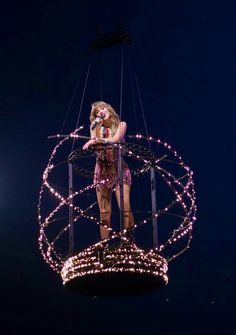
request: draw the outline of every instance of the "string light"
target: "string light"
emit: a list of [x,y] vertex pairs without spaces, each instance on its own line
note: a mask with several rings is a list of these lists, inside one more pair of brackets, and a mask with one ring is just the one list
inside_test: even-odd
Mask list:
[[97,246],[92,246],[65,261],[61,274],[64,285],[80,277],[85,277],[91,275],[105,273],[115,273],[126,272],[140,274],[148,274],[159,278],[163,281],[163,285],[168,284],[168,275],[167,277],[168,264],[166,260],[158,254],[152,251],[147,252],[137,247],[134,243],[126,246],[127,247],[113,249],[105,248],[101,259]]
[[[134,140],[151,142],[162,148],[166,153],[159,157],[151,150],[139,144],[133,143],[106,143],[103,148],[121,148],[124,155],[141,162],[142,166],[130,171],[134,177],[140,177],[153,168],[171,190],[173,195],[173,200],[162,208],[136,223],[134,230],[152,222],[153,217],[160,219],[164,214],[178,217],[181,221],[178,227],[173,230],[169,238],[157,248],[146,251],[138,248],[134,243],[130,244],[127,240],[127,229],[116,232],[110,227],[102,225],[110,234],[110,238],[94,244],[76,255],[68,258],[59,253],[56,245],[71,226],[66,224],[52,240],[47,237],[47,230],[53,221],[57,221],[57,215],[63,208],[70,206],[77,215],[74,219],[75,224],[82,218],[101,226],[102,222],[93,214],[89,214],[89,211],[94,205],[85,210],[78,206],[73,205],[73,200],[97,187],[99,183],[89,185],[67,196],[63,195],[49,180],[51,175],[58,165],[54,161],[58,152],[68,140],[86,138],[78,134],[82,126],[67,136],[58,134],[54,137],[61,139],[53,150],[43,175],[43,182],[39,193],[38,212],[38,219],[40,227],[39,242],[39,247],[44,259],[56,272],[61,273],[64,285],[73,279],[93,274],[112,272],[119,272],[142,273],[150,274],[161,278],[164,284],[168,283],[167,271],[169,262],[177,257],[189,248],[192,237],[193,224],[196,220],[196,199],[193,178],[193,172],[184,163],[181,156],[166,142],[156,139],[151,136],[147,137],[140,134],[133,135],[128,137]],[[174,254],[168,256],[168,261],[158,253],[165,251],[169,246],[174,244],[187,237],[186,245]],[[46,215],[43,199],[47,191],[58,201],[57,206]],[[95,154],[96,145],[86,151],[79,149],[70,155],[68,159],[72,164],[89,153]],[[117,246],[116,248],[106,247],[106,243],[110,243],[117,238],[124,242],[128,242],[126,248]],[[170,171],[163,167],[162,162],[178,167],[182,173],[177,177]],[[80,174],[90,175],[92,173],[78,167]],[[103,249],[103,256],[100,260],[99,249]],[[102,180],[100,184],[106,184],[110,180]],[[177,208],[182,214],[177,213]]]

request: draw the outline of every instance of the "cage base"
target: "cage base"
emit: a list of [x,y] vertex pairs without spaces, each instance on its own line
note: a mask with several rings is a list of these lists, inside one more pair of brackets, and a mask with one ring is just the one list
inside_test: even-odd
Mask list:
[[167,272],[168,268],[166,259],[155,252],[147,252],[137,247],[135,243],[132,243],[121,246],[107,247],[101,250],[101,246],[95,245],[88,248],[79,253],[68,258],[65,262],[61,273],[64,286],[70,290],[81,294],[99,296],[114,296],[137,295],[149,292],[164,287],[168,281]]
[[151,292],[152,291],[160,289],[166,285],[165,281],[161,278],[147,274],[124,272],[113,272],[107,273],[91,274],[85,275],[82,277],[77,277],[68,281],[64,286],[71,291],[84,295],[103,296],[120,296],[139,295]]

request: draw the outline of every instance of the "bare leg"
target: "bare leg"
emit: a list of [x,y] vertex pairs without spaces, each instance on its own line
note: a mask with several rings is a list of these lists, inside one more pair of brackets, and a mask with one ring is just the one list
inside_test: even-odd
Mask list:
[[[130,185],[126,184],[123,184],[124,203],[124,228],[127,229],[131,229],[134,225],[134,219],[133,214],[130,207]],[[116,188],[116,196],[119,208],[120,208],[120,190],[118,186]]]
[[99,190],[96,191],[97,195],[97,197],[100,213],[100,218],[102,225],[100,225],[100,231],[101,239],[105,239],[109,238],[109,232],[104,226],[110,227],[111,209],[111,190],[107,189],[103,189],[105,190],[97,191]]

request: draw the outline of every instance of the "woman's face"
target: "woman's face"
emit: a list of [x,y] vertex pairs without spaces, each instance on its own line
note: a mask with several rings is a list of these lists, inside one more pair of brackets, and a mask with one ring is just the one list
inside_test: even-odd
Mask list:
[[108,110],[105,106],[99,105],[96,108],[96,113],[95,111],[96,117],[102,118],[103,120],[107,120],[109,118],[110,114]]

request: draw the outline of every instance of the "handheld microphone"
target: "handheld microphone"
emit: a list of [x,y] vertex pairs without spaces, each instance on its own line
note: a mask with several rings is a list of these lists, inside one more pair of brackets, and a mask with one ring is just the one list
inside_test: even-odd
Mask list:
[[97,126],[99,124],[104,120],[106,115],[102,113],[99,117],[96,117],[96,118],[92,124],[91,126],[91,130],[94,130]]

